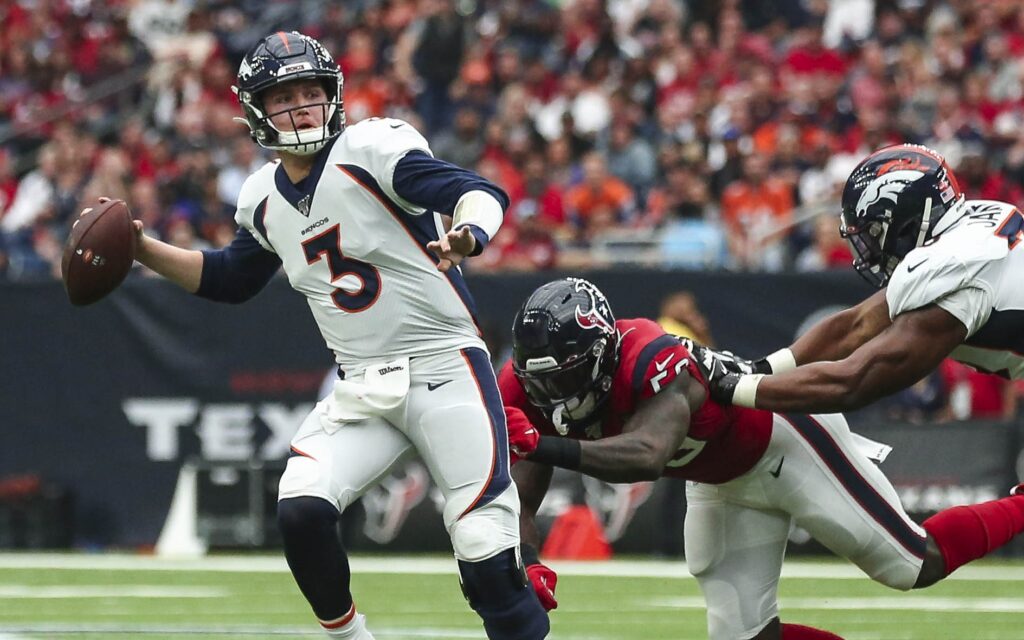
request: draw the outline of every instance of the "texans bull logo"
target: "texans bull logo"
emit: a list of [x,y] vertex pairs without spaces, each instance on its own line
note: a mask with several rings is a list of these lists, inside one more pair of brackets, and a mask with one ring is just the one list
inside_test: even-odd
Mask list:
[[590,309],[584,312],[578,304],[575,310],[575,318],[579,326],[584,329],[596,328],[607,334],[615,333],[614,327],[607,319],[611,315],[606,301],[602,295],[598,293],[590,283],[584,280],[576,280],[575,287],[577,291],[584,291],[591,300]]

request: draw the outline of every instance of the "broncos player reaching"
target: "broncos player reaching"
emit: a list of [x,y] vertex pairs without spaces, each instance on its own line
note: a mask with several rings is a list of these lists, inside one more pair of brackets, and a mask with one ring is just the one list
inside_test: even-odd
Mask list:
[[879,445],[852,433],[841,415],[774,414],[767,411],[721,405],[708,396],[707,383],[693,359],[690,342],[664,333],[655,322],[643,319],[615,320],[606,299],[591,282],[570,278],[544,284],[525,301],[513,324],[513,356],[499,374],[514,459],[523,458],[513,471],[522,502],[522,526],[527,572],[546,607],[554,607],[556,576],[537,559],[535,514],[549,486],[553,466],[575,470],[611,482],[633,482],[667,476],[688,479],[684,555],[706,598],[709,637],[715,640],[836,640],[835,634],[778,620],[777,588],[791,522],[796,523],[837,554],[852,561],[874,580],[899,590],[928,587],[963,565],[996,549],[1024,530],[1024,496],[1013,496],[982,504],[945,510],[917,526],[905,513],[894,489],[869,456],[884,457]]
[[861,162],[847,179],[842,198],[841,233],[848,239],[856,255],[855,269],[881,290],[857,306],[825,318],[790,346],[756,362],[712,360],[710,394],[719,402],[779,411],[839,411],[855,409],[914,384],[948,356],[980,370],[1015,379],[1024,378],[1024,291],[1015,276],[1024,271],[1024,216],[1015,205],[998,201],[966,200],[953,173],[939,154],[921,145],[896,145],[876,151]]
[[[501,189],[472,172],[433,158],[426,141],[409,123],[381,117],[345,127],[341,71],[320,42],[296,32],[279,32],[263,38],[241,62],[236,90],[253,140],[280,157],[252,174],[241,189],[236,216],[238,232],[230,247],[215,251],[184,251],[145,235],[139,221],[137,260],[191,292],[218,301],[238,303],[253,297],[282,266],[292,287],[303,294],[340,371],[332,393],[303,421],[291,443],[291,454],[279,488],[278,518],[288,565],[326,633],[333,637],[367,640],[373,638],[352,600],[348,559],[335,531],[340,512],[406,458],[418,452],[445,498],[444,521],[449,532],[467,600],[480,616],[489,639],[540,640],[549,630],[547,614],[527,584],[519,554],[518,497],[510,476],[506,427],[494,374],[474,317],[474,306],[457,265],[480,252],[499,227],[509,199]],[[444,231],[440,213],[453,216],[452,231]]]

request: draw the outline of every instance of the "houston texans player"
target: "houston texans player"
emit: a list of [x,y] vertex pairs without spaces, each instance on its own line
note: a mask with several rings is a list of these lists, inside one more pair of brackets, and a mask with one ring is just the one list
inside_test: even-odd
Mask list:
[[[527,582],[519,554],[518,497],[510,476],[505,419],[489,357],[474,318],[474,307],[458,266],[465,257],[478,254],[498,229],[509,200],[503,190],[472,172],[434,159],[425,139],[407,122],[379,117],[345,127],[340,69],[321,43],[302,34],[278,32],[264,38],[243,58],[235,87],[252,140],[280,156],[250,176],[242,188],[235,217],[239,227],[233,243],[222,251],[182,251],[138,231],[138,261],[194,293],[214,300],[237,303],[253,297],[282,265],[292,287],[304,295],[327,345],[334,351],[340,374],[329,397],[318,404],[297,430],[279,490],[278,517],[289,567],[325,631],[334,638],[372,639],[351,598],[349,562],[336,534],[339,513],[405,458],[419,453],[445,498],[444,521],[451,538],[465,597],[480,616],[489,639],[534,640],[547,636],[548,616]],[[451,231],[445,231],[439,213],[453,216]]]
[[711,396],[720,402],[779,411],[839,411],[860,408],[884,396],[906,388],[929,373],[948,355],[981,371],[1016,379],[1024,378],[1024,292],[1015,279],[1024,269],[1024,216],[1015,205],[998,201],[966,200],[953,173],[939,154],[923,146],[905,144],[884,148],[868,156],[854,170],[845,184],[842,200],[841,231],[855,251],[854,268],[871,283],[883,289],[859,305],[824,319],[790,346],[754,363],[722,360],[709,372]]
[[[778,621],[777,588],[790,525],[793,521],[839,555],[848,558],[879,583],[902,590],[929,586],[968,562],[990,552],[1024,530],[1024,495],[941,512],[919,526],[906,515],[891,484],[871,460],[887,453],[884,447],[852,433],[841,415],[774,414],[767,411],[720,405],[708,397],[705,378],[693,360],[692,351],[707,349],[663,332],[657,324],[646,319],[615,320],[606,299],[591,282],[571,278],[544,284],[525,301],[513,324],[513,355],[499,375],[514,460],[525,458],[513,471],[522,501],[523,541],[535,546],[539,538],[533,519],[551,479],[552,466],[576,470],[610,482],[650,480],[664,475],[688,479],[685,542],[686,559],[706,598],[709,636],[714,640],[835,640],[834,633]],[[524,543],[531,579],[542,600],[554,601],[555,576]]]

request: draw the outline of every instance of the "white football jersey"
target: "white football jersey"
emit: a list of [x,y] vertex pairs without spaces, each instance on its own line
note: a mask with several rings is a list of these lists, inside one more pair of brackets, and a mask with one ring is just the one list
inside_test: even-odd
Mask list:
[[1014,205],[998,201],[972,200],[965,203],[965,211],[954,225],[931,244],[911,251],[895,270],[888,284],[886,295],[890,317],[931,304],[936,304],[956,317],[968,328],[968,339],[950,354],[955,359],[981,370],[1019,379],[1024,377],[1024,288],[1018,284],[1017,276],[1024,272],[1024,217]]
[[412,126],[398,119],[369,119],[346,128],[317,163],[309,177],[297,186],[289,181],[277,162],[269,163],[247,179],[240,194],[235,221],[250,232],[264,248],[277,254],[293,288],[305,295],[323,337],[344,370],[395,357],[423,355],[469,347],[485,348],[472,310],[474,306],[460,271],[454,269],[445,274],[436,270],[436,259],[425,245],[444,233],[440,216],[402,200],[394,191],[393,180],[396,165],[411,150],[430,152],[427,142]]

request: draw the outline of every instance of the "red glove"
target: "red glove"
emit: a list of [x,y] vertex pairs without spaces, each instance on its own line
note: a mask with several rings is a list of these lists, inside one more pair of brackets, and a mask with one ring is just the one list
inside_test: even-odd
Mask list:
[[555,589],[557,581],[557,575],[552,569],[542,564],[529,564],[526,568],[527,575],[543,607],[547,611],[557,608],[557,601],[555,597]]
[[504,410],[506,416],[511,463],[514,464],[520,460],[526,458],[535,451],[539,441],[540,435],[523,411],[515,407],[505,406]]

